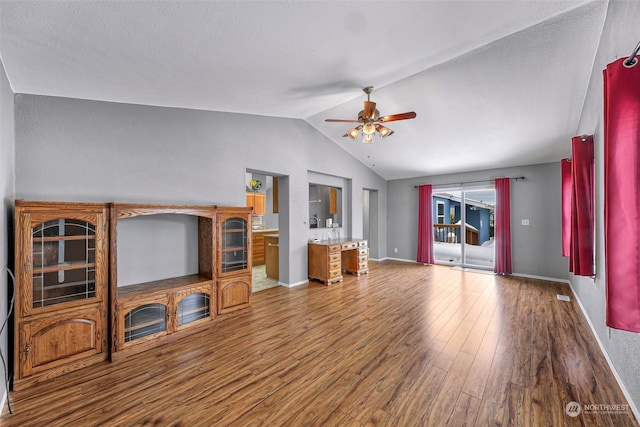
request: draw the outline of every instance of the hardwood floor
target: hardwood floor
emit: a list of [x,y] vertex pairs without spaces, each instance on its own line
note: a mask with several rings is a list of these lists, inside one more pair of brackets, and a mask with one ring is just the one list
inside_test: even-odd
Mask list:
[[[294,426],[443,426],[447,425],[556,426],[569,425],[638,426],[628,406],[615,413],[593,405],[628,405],[575,301],[558,301],[555,294],[572,294],[567,284],[456,271],[444,266],[426,266],[388,261],[370,264],[371,273],[358,278],[346,274],[345,281],[328,287],[315,282],[291,289],[277,287],[253,294],[254,312],[221,322],[208,330],[117,362],[91,367],[10,395],[14,415],[4,410],[0,426],[213,426],[287,425]],[[572,401],[581,403],[583,409],[577,417],[567,416],[565,406]]]

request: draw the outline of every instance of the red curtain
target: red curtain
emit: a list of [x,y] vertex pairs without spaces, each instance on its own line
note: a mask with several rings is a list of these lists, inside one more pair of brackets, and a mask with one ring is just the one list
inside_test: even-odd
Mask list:
[[562,159],[561,162],[562,198],[562,256],[569,257],[570,253],[571,229],[571,196],[572,190],[571,167],[571,161],[568,159]]
[[571,231],[569,265],[569,269],[573,274],[583,276],[594,276],[594,270],[594,151],[593,136],[577,136],[572,138],[572,147],[571,178],[572,182],[571,203]]
[[432,185],[422,185],[418,187],[418,237],[417,262],[427,264],[434,264],[433,231],[432,206]]
[[606,285],[607,304],[606,309],[606,322],[609,327],[640,333],[640,228],[639,224],[640,198],[640,55],[636,65],[628,68],[622,64],[628,58],[622,58],[608,65],[604,71],[604,231]]
[[498,274],[512,274],[511,249],[510,220],[510,178],[498,178],[495,180],[496,198],[495,231],[495,259],[494,272]]

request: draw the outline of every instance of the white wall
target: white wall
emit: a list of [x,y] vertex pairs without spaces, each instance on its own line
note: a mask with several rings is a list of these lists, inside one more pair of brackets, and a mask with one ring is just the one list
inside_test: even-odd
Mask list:
[[[16,198],[39,200],[206,204],[245,206],[245,172],[249,170],[280,176],[280,196],[286,212],[281,207],[279,216],[281,244],[289,255],[284,260],[288,265],[281,269],[280,280],[288,285],[304,282],[307,277],[308,205],[308,171],[347,178],[353,187],[349,222],[353,230],[362,230],[362,188],[378,189],[382,199],[386,198],[386,182],[302,120],[135,105],[17,94],[15,98]],[[386,215],[380,215],[381,236],[386,235]],[[283,230],[283,221],[289,230]]]
[[[609,1],[607,16],[593,68],[591,80],[585,102],[579,127],[576,134],[594,134],[596,171],[596,279],[570,276],[571,285],[598,337],[615,368],[635,406],[638,417],[640,405],[640,334],[631,333],[607,328],[605,320],[606,296],[605,292],[604,237],[604,168],[603,159],[604,155],[603,126],[603,71],[608,63],[629,55],[640,39],[639,23],[640,11],[640,2],[635,0],[627,1]],[[629,278],[640,286],[640,277]]]
[[[13,266],[13,244],[11,239],[13,227],[14,173],[14,95],[7,79],[2,62],[0,60],[0,196],[4,202],[0,213],[0,322],[4,322],[7,317],[8,301],[9,297],[13,292],[13,286],[5,269]],[[8,364],[8,345],[9,325],[8,323],[0,336],[0,351]],[[7,390],[4,379],[6,370],[2,366],[0,376],[0,403],[4,403]],[[14,371],[10,366],[8,371]]]
[[[387,190],[388,198],[387,214],[389,219],[387,253],[389,257],[415,261],[417,252],[417,231],[418,193],[414,186],[422,184],[437,185],[478,181],[491,181],[499,177],[512,177],[525,176],[525,180],[511,181],[511,210],[512,264],[514,274],[542,277],[559,280],[568,280],[568,263],[561,253],[561,229],[560,162],[508,168],[389,181]],[[521,223],[521,219],[529,219],[529,225],[524,227]],[[394,254],[394,248],[398,248],[398,252]]]

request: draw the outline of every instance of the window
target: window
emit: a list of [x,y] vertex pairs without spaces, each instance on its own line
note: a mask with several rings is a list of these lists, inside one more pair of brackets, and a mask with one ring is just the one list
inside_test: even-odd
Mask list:
[[444,224],[445,222],[445,203],[442,201],[437,201],[437,206],[436,213],[437,211],[436,219],[436,223],[439,224]]

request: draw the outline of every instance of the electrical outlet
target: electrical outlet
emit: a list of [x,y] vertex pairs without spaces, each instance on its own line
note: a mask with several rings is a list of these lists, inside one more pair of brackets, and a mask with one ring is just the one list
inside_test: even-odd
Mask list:
[[521,222],[522,225],[526,226],[530,225],[529,223],[529,219],[522,219]]
[[394,248],[394,253],[397,253],[398,252],[398,248]]

